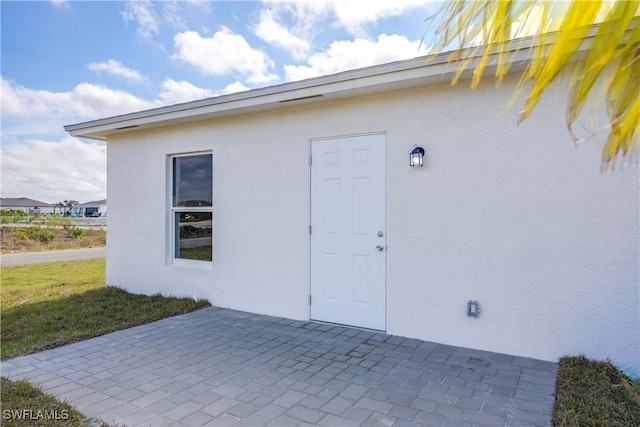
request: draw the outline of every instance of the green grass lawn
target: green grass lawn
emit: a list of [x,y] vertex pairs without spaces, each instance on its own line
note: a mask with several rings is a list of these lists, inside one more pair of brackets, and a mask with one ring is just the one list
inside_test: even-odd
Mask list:
[[[36,352],[175,315],[192,311],[209,305],[207,301],[197,301],[187,298],[168,298],[157,295],[152,296],[134,295],[117,288],[105,286],[105,261],[101,259],[6,267],[2,267],[0,312],[1,332],[1,355],[3,359]],[[80,426],[84,417],[68,404],[61,402],[25,381],[12,381],[2,376],[1,391],[2,414],[0,424],[8,426],[36,425],[41,426]]]
[[553,425],[557,427],[582,426],[640,426],[640,381],[633,381],[608,362],[591,361],[582,356],[566,357],[560,360],[557,377],[556,398],[553,413]]
[[0,354],[3,359],[31,353],[74,342],[91,337],[195,310],[209,305],[207,301],[197,301],[187,298],[167,298],[159,295],[149,296],[130,294],[118,288],[105,286],[105,265],[102,259],[6,267],[2,269],[0,320],[2,325],[1,336],[2,344]]
[[80,426],[85,417],[66,402],[61,402],[53,396],[30,384],[26,381],[12,381],[2,376],[1,380],[2,400],[2,426],[22,426],[63,427]]
[[185,248],[181,249],[179,257],[185,259],[199,260],[208,261],[212,261],[212,246],[202,246],[204,247]]

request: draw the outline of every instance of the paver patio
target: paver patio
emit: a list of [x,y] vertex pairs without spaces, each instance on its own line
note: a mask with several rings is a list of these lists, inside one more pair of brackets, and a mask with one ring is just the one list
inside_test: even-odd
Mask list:
[[370,425],[398,426],[427,425],[446,426],[549,425],[554,397],[557,365],[551,362],[450,346],[347,327],[297,321],[212,307],[35,354],[1,362],[2,375],[39,384],[48,392],[69,401],[87,416],[129,426],[273,425],[284,426],[305,424],[335,426]]

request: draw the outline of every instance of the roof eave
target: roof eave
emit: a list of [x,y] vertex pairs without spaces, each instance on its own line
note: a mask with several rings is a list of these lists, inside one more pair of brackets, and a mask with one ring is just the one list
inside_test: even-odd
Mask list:
[[298,104],[309,103],[383,91],[385,87],[393,86],[398,87],[402,86],[411,87],[410,80],[421,80],[422,84],[444,81],[450,67],[446,61],[436,61],[428,57],[420,57],[409,60],[380,65],[299,81],[178,104],[80,123],[64,126],[65,130],[73,136],[105,140],[111,135],[124,132],[220,117],[268,110]]
[[[64,126],[65,130],[72,136],[101,140],[106,140],[111,136],[116,134],[235,115],[275,109],[297,104],[311,103],[414,87],[442,83],[450,80],[456,68],[456,63],[451,60],[452,55],[462,59],[473,54],[473,48],[456,52],[449,52],[363,68],[304,80],[178,104],[75,124]],[[511,41],[509,47],[510,73],[523,70],[526,64],[531,58],[531,51],[528,47],[536,43],[536,39],[531,37],[526,39]],[[497,56],[495,53],[490,59],[485,74],[493,71]],[[474,59],[461,78],[468,78],[478,58]],[[549,44],[552,38],[548,38],[545,44]]]

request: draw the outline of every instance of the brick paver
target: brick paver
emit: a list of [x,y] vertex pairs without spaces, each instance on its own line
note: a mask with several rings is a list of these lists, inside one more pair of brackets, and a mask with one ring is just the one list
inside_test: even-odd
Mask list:
[[398,426],[429,425],[444,426],[549,425],[554,396],[557,365],[551,362],[444,345],[352,328],[259,315],[218,308],[201,310],[54,349],[1,362],[2,375],[32,381],[60,398],[68,400],[87,416],[122,425],[194,425],[393,425]]

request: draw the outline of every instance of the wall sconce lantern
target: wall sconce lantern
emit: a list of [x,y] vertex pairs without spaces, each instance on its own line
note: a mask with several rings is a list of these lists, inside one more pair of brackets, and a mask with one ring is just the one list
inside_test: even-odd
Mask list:
[[410,166],[415,167],[422,167],[423,165],[423,157],[425,153],[425,149],[419,146],[415,145],[413,149],[410,153]]

